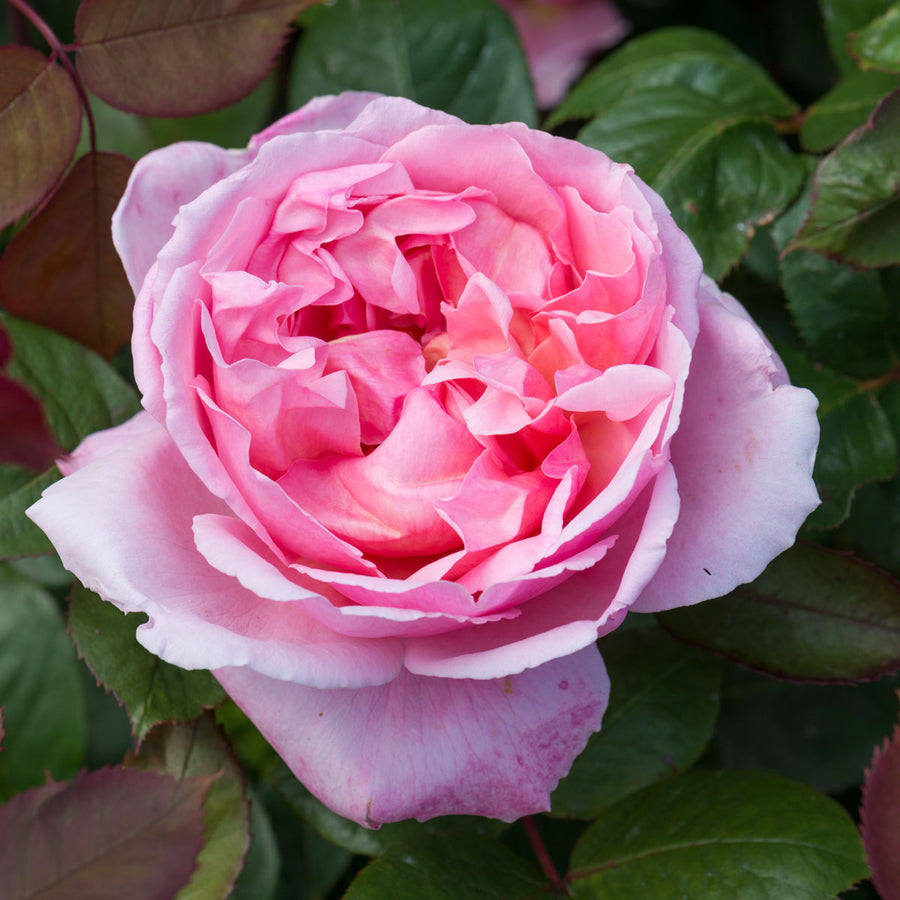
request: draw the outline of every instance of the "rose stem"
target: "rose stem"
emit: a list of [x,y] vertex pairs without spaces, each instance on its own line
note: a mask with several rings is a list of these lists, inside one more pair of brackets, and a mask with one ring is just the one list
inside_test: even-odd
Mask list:
[[525,816],[521,820],[527,836],[544,874],[556,890],[564,894],[568,894],[563,880],[558,873],[540,834],[537,825],[532,816]]

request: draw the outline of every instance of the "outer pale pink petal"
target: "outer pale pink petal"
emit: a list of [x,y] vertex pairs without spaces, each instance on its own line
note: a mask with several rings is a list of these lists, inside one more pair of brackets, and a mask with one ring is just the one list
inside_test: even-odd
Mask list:
[[350,124],[370,102],[383,96],[375,93],[348,91],[337,95],[328,95],[315,98],[299,109],[285,116],[251,139],[250,148],[256,150],[269,140],[280,135],[302,132],[330,130],[342,130]]
[[792,545],[800,525],[819,502],[811,475],[819,433],[814,395],[785,383],[784,369],[760,332],[737,301],[721,293],[710,280],[704,278],[700,308],[700,330],[686,387],[680,426],[672,442],[672,461],[678,480],[682,511],[669,541],[664,562],[633,608],[644,613],[688,605],[728,593],[736,586],[756,578],[774,557]]
[[402,642],[392,639],[358,640],[337,634],[303,613],[298,605],[264,600],[242,587],[237,580],[213,568],[194,547],[191,522],[198,513],[226,513],[226,506],[211,495],[187,467],[165,430],[145,412],[122,426],[94,435],[80,446],[67,467],[72,474],[50,487],[28,513],[51,538],[67,568],[92,589],[127,612],[142,611],[151,618],[136,631],[140,642],[157,655],[186,669],[224,666],[249,666],[272,677],[289,679],[324,688],[380,684],[392,679],[401,666]]
[[576,654],[508,678],[480,681],[420,677],[405,673],[383,687],[355,690],[317,690],[264,678],[247,669],[220,669],[214,674],[309,789],[335,811],[368,827],[408,818],[423,820],[445,814],[475,814],[507,820],[549,809],[549,795],[594,730],[598,730],[608,697],[608,679],[597,649],[593,645]]
[[181,206],[193,200],[207,188],[234,172],[248,161],[250,155],[245,151],[225,150],[215,145],[197,142],[182,142],[148,153],[135,165],[124,194],[113,216],[112,223],[113,240],[124,266],[133,291],[137,294],[149,269],[163,245],[168,241],[174,230],[172,222]]

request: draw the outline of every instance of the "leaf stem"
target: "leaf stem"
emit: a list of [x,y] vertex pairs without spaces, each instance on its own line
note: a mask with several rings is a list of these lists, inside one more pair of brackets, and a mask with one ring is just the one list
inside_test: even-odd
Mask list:
[[540,835],[537,825],[532,816],[524,816],[521,821],[529,841],[544,874],[551,883],[556,891],[563,895],[568,895],[564,879],[559,874]]
[[900,364],[893,367],[890,371],[878,377],[866,380],[860,381],[858,385],[860,391],[871,392],[879,390],[895,382],[900,381]]
[[96,153],[97,149],[96,128],[88,97],[80,76],[68,56],[64,48],[50,26],[44,20],[30,5],[26,0],[8,0],[9,5],[27,18],[48,44],[51,49],[51,61],[58,60],[68,73],[72,79],[88,122],[91,152]]

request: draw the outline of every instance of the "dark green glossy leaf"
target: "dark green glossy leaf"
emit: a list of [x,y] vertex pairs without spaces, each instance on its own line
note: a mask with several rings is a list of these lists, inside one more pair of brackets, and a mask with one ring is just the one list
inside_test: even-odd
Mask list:
[[[848,550],[855,550],[866,559],[889,570],[895,577],[900,578],[900,542],[896,539],[900,531],[900,478],[895,477],[892,481],[861,486],[854,498],[850,516],[835,536],[835,544]],[[879,393],[879,400],[896,436],[900,435],[900,382],[889,385]]]
[[834,59],[842,73],[853,72],[857,67],[857,62],[849,55],[848,48],[851,35],[862,29],[874,19],[888,10],[894,0],[820,0],[826,34]]
[[332,4],[311,10],[306,17],[307,27],[292,68],[290,103],[295,108],[312,97],[353,89],[408,97],[423,105],[448,112],[474,124],[520,120],[534,126],[537,120],[533,91],[524,56],[512,23],[492,0],[433,0],[427,4],[414,0],[339,0]]
[[586,75],[548,119],[548,128],[571,119],[585,119],[605,112],[613,105],[650,90],[677,86],[683,89],[682,98],[693,97],[699,115],[703,98],[710,102],[706,112],[729,110],[735,115],[788,117],[796,113],[796,106],[760,67],[725,39],[711,32],[690,28],[669,28],[659,30],[630,41]]
[[759,67],[720,37],[691,29],[668,29],[634,40],[588,75],[555,115],[555,120],[597,112],[596,116],[579,134],[579,139],[620,161],[627,162],[666,199],[678,224],[689,234],[703,258],[706,272],[720,279],[746,251],[755,226],[773,219],[790,201],[801,187],[805,166],[780,140],[770,120],[795,114],[796,108]]
[[787,249],[802,248],[816,250],[840,261],[863,267],[887,266],[900,262],[900,170],[896,165],[900,149],[900,91],[896,91],[880,102],[867,123],[856,131],[821,162],[814,178],[813,201],[805,223]]
[[0,465],[0,558],[12,558],[53,551],[52,545],[46,536],[23,512],[38,499],[44,490],[60,477],[56,469],[37,475],[32,472],[14,466]]
[[108,768],[80,774],[71,784],[49,783],[17,796],[0,810],[0,891],[9,900],[111,900],[125,897],[142,900],[173,897],[190,876],[203,840],[201,807],[210,779],[194,778],[179,781],[159,774],[120,768]]
[[224,900],[228,897],[243,866],[244,858],[250,843],[248,802],[245,795],[243,775],[224,738],[210,714],[186,724],[163,726],[154,730],[143,744],[139,755],[134,762],[143,768],[164,772],[177,778],[191,780],[201,776],[214,778],[203,802],[204,844],[197,858],[197,866],[189,883],[175,895],[174,900]]
[[65,630],[65,624],[52,597],[42,588],[16,572],[9,565],[0,565],[0,707],[4,707],[5,740],[0,759],[0,799],[5,799],[13,793],[43,782],[48,771],[56,778],[69,778],[77,772],[83,761],[86,736],[85,708],[79,680],[79,664]]
[[601,731],[592,736],[587,746],[552,795],[552,814],[589,818],[600,815],[604,809],[617,800],[656,781],[687,769],[700,756],[712,733],[718,711],[721,662],[709,653],[678,644],[655,628],[616,632],[601,640],[600,647],[611,681],[610,701]]
[[850,50],[864,68],[872,68],[900,74],[900,3],[895,3],[891,8],[853,35],[850,44]]
[[797,325],[808,345],[825,364],[847,374],[863,378],[872,377],[886,372],[893,362],[894,348],[900,345],[900,295],[889,293],[878,271],[859,271],[810,251],[798,251],[787,255],[781,262],[784,289]]
[[818,152],[830,149],[849,135],[853,130],[866,122],[878,101],[900,85],[900,76],[874,71],[853,71],[830,91],[808,108],[801,133],[801,140],[807,149]]
[[711,649],[754,669],[790,679],[823,682],[850,682],[875,677],[900,669],[900,584],[883,571],[852,557],[811,544],[799,544],[773,561],[762,575],[750,584],[740,586],[728,596],[693,606],[661,613],[658,618],[672,634],[690,643]]
[[273,900],[278,886],[281,863],[278,845],[273,827],[266,809],[260,797],[248,788],[250,807],[250,822],[251,844],[247,854],[245,865],[236,883],[230,900]]
[[426,836],[390,849],[371,863],[358,875],[345,895],[345,900],[383,900],[386,896],[396,900],[459,900],[463,898],[503,898],[507,900],[524,900],[542,895],[549,885],[529,863],[502,845],[471,835],[458,834],[451,841],[435,836]]
[[[782,283],[794,321],[807,344],[824,364],[856,377],[867,378],[882,374],[890,369],[900,348],[900,293],[887,283],[883,272],[857,270],[810,251],[797,251],[781,257],[779,264]],[[772,230],[777,248],[782,251],[809,211],[811,185],[801,198],[778,221]]]
[[655,785],[614,805],[585,833],[573,851],[570,888],[573,898],[680,897],[708,900],[753,900],[774,897],[796,900],[827,900],[867,875],[858,833],[848,815],[835,801],[802,785],[759,772],[694,772]]
[[794,383],[809,388],[818,398],[821,433],[814,471],[814,477],[822,503],[808,518],[805,527],[813,532],[837,526],[847,519],[857,489],[867,482],[891,479],[897,471],[898,443],[890,422],[874,395],[863,384],[844,377],[814,362],[805,354],[788,345],[778,344],[778,351],[786,364]]
[[249,94],[267,76],[286,36],[289,26],[309,0],[170,0],[162,5],[154,0],[82,0],[75,23],[78,71],[90,89],[106,102],[122,110],[157,116],[189,116],[220,108]]
[[897,471],[898,445],[886,416],[874,397],[866,393],[854,393],[833,406],[822,406],[820,413],[821,437],[814,472],[814,476],[823,504],[806,520],[810,528],[829,528],[838,525],[847,518],[856,489],[863,483],[893,478]]
[[224,692],[210,673],[204,670],[188,671],[165,662],[142,647],[135,638],[135,629],[143,620],[140,614],[126,615],[85,588],[77,585],[70,598],[69,627],[79,652],[98,680],[119,699],[128,712],[135,735],[140,740],[158,723],[171,721],[180,722],[192,719],[224,699]]
[[689,235],[704,261],[704,270],[712,277],[720,280],[746,252],[757,225],[769,222],[790,203],[802,186],[805,167],[800,157],[789,151],[769,124],[745,122],[719,131],[676,169],[664,172],[652,183],[667,202],[676,221]]
[[853,685],[828,685],[795,683],[774,678],[731,664],[726,664],[721,711],[709,752],[703,760],[718,768],[761,770],[801,781],[823,792],[835,794],[858,786],[875,744],[892,728],[897,716],[897,699],[895,691],[900,682],[896,676]]

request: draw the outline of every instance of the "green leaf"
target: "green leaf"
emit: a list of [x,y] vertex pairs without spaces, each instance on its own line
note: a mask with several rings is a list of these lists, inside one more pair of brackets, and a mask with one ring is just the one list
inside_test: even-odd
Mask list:
[[850,44],[851,51],[858,59],[862,68],[872,68],[900,74],[900,3],[895,3],[890,9],[853,35]]
[[223,700],[224,692],[210,673],[204,670],[188,671],[167,663],[143,648],[135,639],[135,629],[144,619],[141,614],[125,614],[84,587],[76,586],[70,598],[69,627],[79,653],[99,681],[118,698],[128,712],[135,735],[141,741],[156,724],[170,721],[181,722],[191,720]]
[[330,842],[358,854],[374,856],[385,852],[389,847],[426,835],[453,835],[453,841],[460,834],[468,834],[486,841],[499,836],[508,826],[499,820],[463,815],[446,816],[431,819],[423,823],[410,820],[383,825],[376,831],[365,828],[336,814],[310,793],[296,778],[284,764],[279,764],[268,779],[294,811]]
[[863,29],[866,25],[889,9],[894,0],[820,0],[826,34],[834,59],[842,73],[846,74],[857,69],[857,64],[847,51],[851,34]]
[[864,384],[845,378],[813,361],[804,353],[788,345],[779,344],[777,349],[791,374],[793,383],[809,388],[819,399],[818,415],[821,428],[820,440],[813,474],[822,503],[806,520],[806,529],[817,530],[836,527],[848,518],[855,493],[861,484],[892,478],[897,470],[898,443],[889,420],[874,395],[867,390]]
[[119,109],[151,116],[187,116],[218,109],[248,95],[268,75],[292,22],[309,0],[208,0],[201,4],[187,0],[169,0],[164,4],[142,0],[82,0],[75,23],[78,71],[89,88],[106,102]]
[[891,368],[896,348],[900,348],[900,295],[888,293],[878,271],[859,271],[810,251],[797,251],[781,259],[782,283],[797,326],[808,345],[823,363],[844,373],[861,378],[870,378],[886,372]]
[[258,795],[248,788],[250,804],[250,824],[251,842],[243,869],[235,885],[231,900],[273,900],[278,886],[281,863],[280,855],[274,829],[266,809]]
[[65,624],[52,597],[42,588],[17,573],[7,565],[0,565],[0,707],[4,708],[5,741],[0,758],[0,799],[44,781],[48,770],[54,778],[71,778],[82,764],[86,739],[85,707],[79,680],[79,664],[65,630]]
[[894,74],[872,71],[853,71],[830,91],[808,108],[801,132],[801,141],[808,150],[819,152],[830,149],[867,121],[877,102],[900,85],[900,78]]
[[[900,478],[895,478],[888,482],[863,485],[854,498],[850,516],[835,536],[834,545],[858,552],[866,559],[889,570],[900,579],[900,542],[896,539],[900,531]],[[896,436],[900,435],[900,383],[894,381],[879,393],[879,400]]]
[[821,405],[819,416],[821,435],[814,471],[814,477],[823,503],[807,520],[807,527],[821,529],[835,527],[847,518],[856,489],[863,483],[893,478],[897,471],[898,444],[886,416],[875,398],[867,393],[854,393],[833,406]]
[[53,548],[48,538],[23,512],[39,498],[43,491],[61,476],[54,468],[40,475],[14,466],[0,465],[0,558],[12,558],[35,554],[51,552]]
[[893,677],[852,685],[826,685],[790,682],[766,676],[732,664],[726,664],[722,705],[713,740],[705,762],[717,768],[760,770],[801,781],[823,792],[834,794],[857,787],[875,745],[896,721],[897,707],[896,687],[900,686],[900,679]]
[[140,410],[137,394],[112,368],[95,354],[72,341],[37,325],[6,315],[0,315],[0,321],[14,344],[14,355],[8,368],[9,374],[25,385],[41,400],[52,432],[58,443],[66,450],[71,450],[87,435],[123,422]]
[[149,735],[135,761],[140,767],[170,774],[181,780],[193,780],[201,776],[214,777],[203,804],[204,844],[197,858],[197,866],[188,885],[178,892],[173,900],[224,900],[229,896],[242,867],[250,843],[249,822],[249,806],[245,795],[243,774],[210,714],[186,724],[161,726]]
[[656,781],[687,769],[699,757],[712,735],[719,704],[721,662],[709,653],[683,646],[654,628],[611,633],[599,645],[611,680],[610,704],[605,714],[601,731],[592,736],[587,746],[551,796],[553,815],[593,818],[617,800]]
[[900,584],[881,570],[852,557],[812,544],[798,544],[774,560],[760,577],[750,584],[742,585],[726,597],[658,614],[663,626],[681,640],[718,652],[744,665],[779,677],[816,682],[850,682],[875,677],[900,669]]
[[834,801],[802,785],[760,772],[694,772],[655,785],[614,805],[584,835],[573,850],[570,889],[573,898],[686,897],[707,900],[753,900],[764,897],[782,897],[794,900],[826,900],[867,875],[858,833],[846,812]]
[[814,178],[813,201],[805,223],[788,247],[787,252],[800,248],[816,250],[840,261],[863,267],[887,266],[900,262],[900,172],[896,165],[900,147],[900,91],[895,91],[880,102],[867,123],[856,131],[821,162]]
[[663,172],[651,185],[659,191],[669,206],[675,220],[688,234],[703,259],[705,271],[713,278],[721,279],[746,253],[756,227],[770,221],[790,203],[802,186],[805,170],[802,159],[789,151],[768,124],[746,122],[723,130],[714,129],[707,134],[708,140],[675,168]]
[[633,166],[638,174],[663,195],[678,223],[695,242],[710,276],[721,278],[746,251],[755,226],[773,219],[797,193],[804,177],[804,164],[779,139],[771,120],[795,115],[796,107],[757,65],[718,36],[692,29],[666,29],[635,39],[588,74],[552,118],[550,123],[595,113],[596,117],[579,133],[579,140]]
[[368,865],[356,878],[345,895],[345,900],[383,900],[386,896],[396,900],[458,900],[462,898],[503,898],[507,900],[524,900],[542,895],[548,888],[547,882],[523,859],[502,845],[472,835],[458,834],[450,841],[434,836],[428,836],[392,848]]
[[427,4],[414,0],[339,0],[332,4],[315,8],[306,15],[307,27],[292,68],[290,102],[293,108],[316,96],[354,89],[407,97],[422,105],[452,113],[471,123],[489,123],[519,120],[535,126],[537,119],[534,97],[524,55],[511,22],[492,0],[433,0]]
[[81,126],[78,96],[72,79],[64,69],[33,48],[21,46],[0,46],[0,229],[18,219],[40,201],[62,174],[73,157]]
[[[7,372],[41,400],[53,437],[64,450],[72,450],[87,434],[121,423],[140,409],[137,395],[108,364],[90,351],[68,339],[37,325],[0,313],[0,324],[7,332],[14,346],[14,353]],[[0,559],[47,552],[53,548],[43,532],[26,517],[24,512],[59,475],[55,468],[37,476],[15,467],[0,465]]]
[[714,107],[748,115],[788,117],[796,113],[796,106],[758,65],[723,38],[711,32],[692,28],[667,28],[633,39],[588,73],[574,88],[566,99],[548,118],[547,127],[551,128],[567,120],[590,118],[632,95],[655,89],[678,86],[684,89],[684,95],[708,99]]
[[[781,257],[779,264],[782,283],[794,321],[804,340],[822,362],[845,373],[863,378],[868,378],[888,372],[900,350],[900,294],[886,283],[883,273],[875,271],[864,272],[836,262],[810,251],[797,251]],[[772,229],[777,250],[783,250],[807,214],[810,202],[811,184],[803,195],[778,221]]]
[[20,794],[0,810],[0,880],[5,898],[40,898],[44,900],[96,900],[100,898],[127,897],[136,900],[170,897],[190,878],[203,837],[201,806],[210,779],[195,778],[179,781],[163,775],[122,768],[109,768],[80,774],[71,784],[49,783]]

